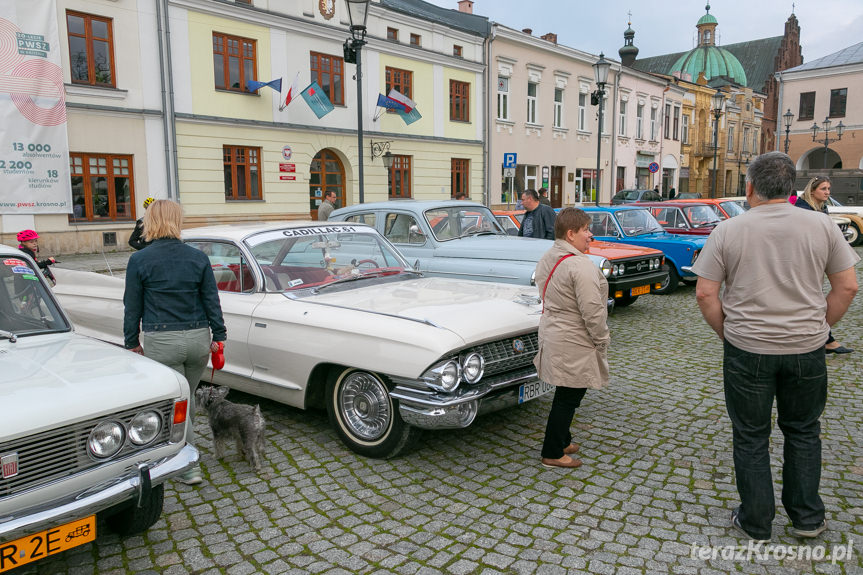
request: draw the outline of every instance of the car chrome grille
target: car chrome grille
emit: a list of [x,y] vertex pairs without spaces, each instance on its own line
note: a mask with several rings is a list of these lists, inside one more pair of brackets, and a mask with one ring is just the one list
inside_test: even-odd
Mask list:
[[[538,351],[538,337],[537,332],[527,334],[486,343],[467,350],[479,352],[485,360],[485,377],[491,376],[521,368],[532,364],[534,357]],[[516,347],[521,347],[517,343],[518,339],[523,347],[522,351],[516,351]]]
[[[153,405],[141,406],[28,436],[0,443],[0,457],[16,452],[18,456],[18,474],[5,479],[0,476],[0,499],[19,493],[40,485],[95,468],[122,458],[134,452],[165,444],[169,438],[173,412],[173,400],[166,400]],[[90,433],[98,423],[108,420],[121,421],[127,429],[134,416],[145,409],[153,409],[161,415],[163,423],[161,431],[154,441],[142,448],[131,444],[127,436],[125,444],[117,454],[105,460],[99,460],[90,456],[87,449],[87,440]]]
[[[650,267],[650,257],[620,262],[620,265],[625,265],[625,270],[622,276],[633,276],[639,274],[643,274],[652,271]],[[618,261],[612,261],[613,264],[618,264]]]

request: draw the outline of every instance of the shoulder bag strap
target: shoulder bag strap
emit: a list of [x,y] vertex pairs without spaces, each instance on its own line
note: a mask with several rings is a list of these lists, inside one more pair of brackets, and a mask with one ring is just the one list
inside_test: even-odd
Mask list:
[[544,314],[545,300],[545,296],[548,285],[555,271],[560,264],[566,259],[575,255],[576,254],[568,254],[561,257],[556,263],[549,274],[544,285],[542,297],[543,301],[543,312]]

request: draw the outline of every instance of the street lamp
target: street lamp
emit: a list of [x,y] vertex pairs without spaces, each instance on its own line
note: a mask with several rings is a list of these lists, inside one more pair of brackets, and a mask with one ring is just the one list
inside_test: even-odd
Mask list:
[[[841,120],[837,126],[833,127],[829,118],[825,118],[822,124],[823,127],[819,127],[817,123],[813,123],[812,129],[813,133],[812,142],[818,142],[817,137],[819,130],[823,128],[824,134],[823,142],[824,146],[824,153],[823,168],[827,170],[827,152],[829,148],[829,144],[834,143],[841,140],[845,127]],[[836,138],[829,138],[829,132],[833,129],[836,133]]]
[[719,120],[723,112],[723,107],[725,98],[725,94],[720,90],[718,90],[712,97],[712,110],[715,120],[714,126],[713,149],[713,177],[711,197],[717,197],[716,193],[717,185],[717,158],[718,146],[719,124]]
[[351,37],[345,41],[343,48],[345,63],[356,63],[357,101],[358,172],[359,190],[359,203],[364,203],[363,141],[363,128],[362,117],[363,113],[362,94],[362,76],[361,53],[362,46],[366,44],[365,38],[367,29],[366,24],[370,0],[345,0],[349,16]]
[[784,121],[785,131],[785,136],[784,151],[787,156],[789,149],[789,140],[790,128],[792,123],[794,119],[794,115],[789,108],[786,113],[782,116]]
[[599,207],[600,188],[600,169],[601,143],[603,116],[603,108],[602,103],[605,96],[605,87],[611,65],[608,61],[604,59],[604,54],[600,53],[599,58],[593,65],[597,89],[591,96],[591,103],[598,106],[597,149],[597,154],[595,180],[595,205]]

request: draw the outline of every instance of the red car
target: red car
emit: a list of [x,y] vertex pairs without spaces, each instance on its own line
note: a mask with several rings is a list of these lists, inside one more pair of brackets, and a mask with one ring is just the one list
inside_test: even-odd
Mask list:
[[[609,297],[614,298],[616,307],[625,307],[635,302],[639,295],[649,294],[666,283],[668,272],[664,265],[665,261],[663,252],[652,248],[593,240],[588,250],[590,254],[606,258],[612,265],[609,275],[606,276],[609,284]],[[524,210],[493,211],[498,223],[511,235],[516,235],[524,215]]]
[[665,230],[671,233],[694,235],[709,235],[712,231],[722,220],[716,213],[713,207],[705,203],[671,200],[662,202],[639,202],[637,206],[647,208]]

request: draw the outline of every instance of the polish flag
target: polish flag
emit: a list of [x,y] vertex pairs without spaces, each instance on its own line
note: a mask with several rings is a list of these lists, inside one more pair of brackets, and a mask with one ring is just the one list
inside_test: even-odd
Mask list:
[[279,110],[282,111],[298,96],[300,91],[299,86],[300,75],[298,71],[295,77],[288,90],[285,100],[284,104],[280,106]]
[[403,94],[393,89],[392,88],[388,95],[389,98],[398,102],[404,106],[406,113],[410,113],[416,106],[415,102]]

